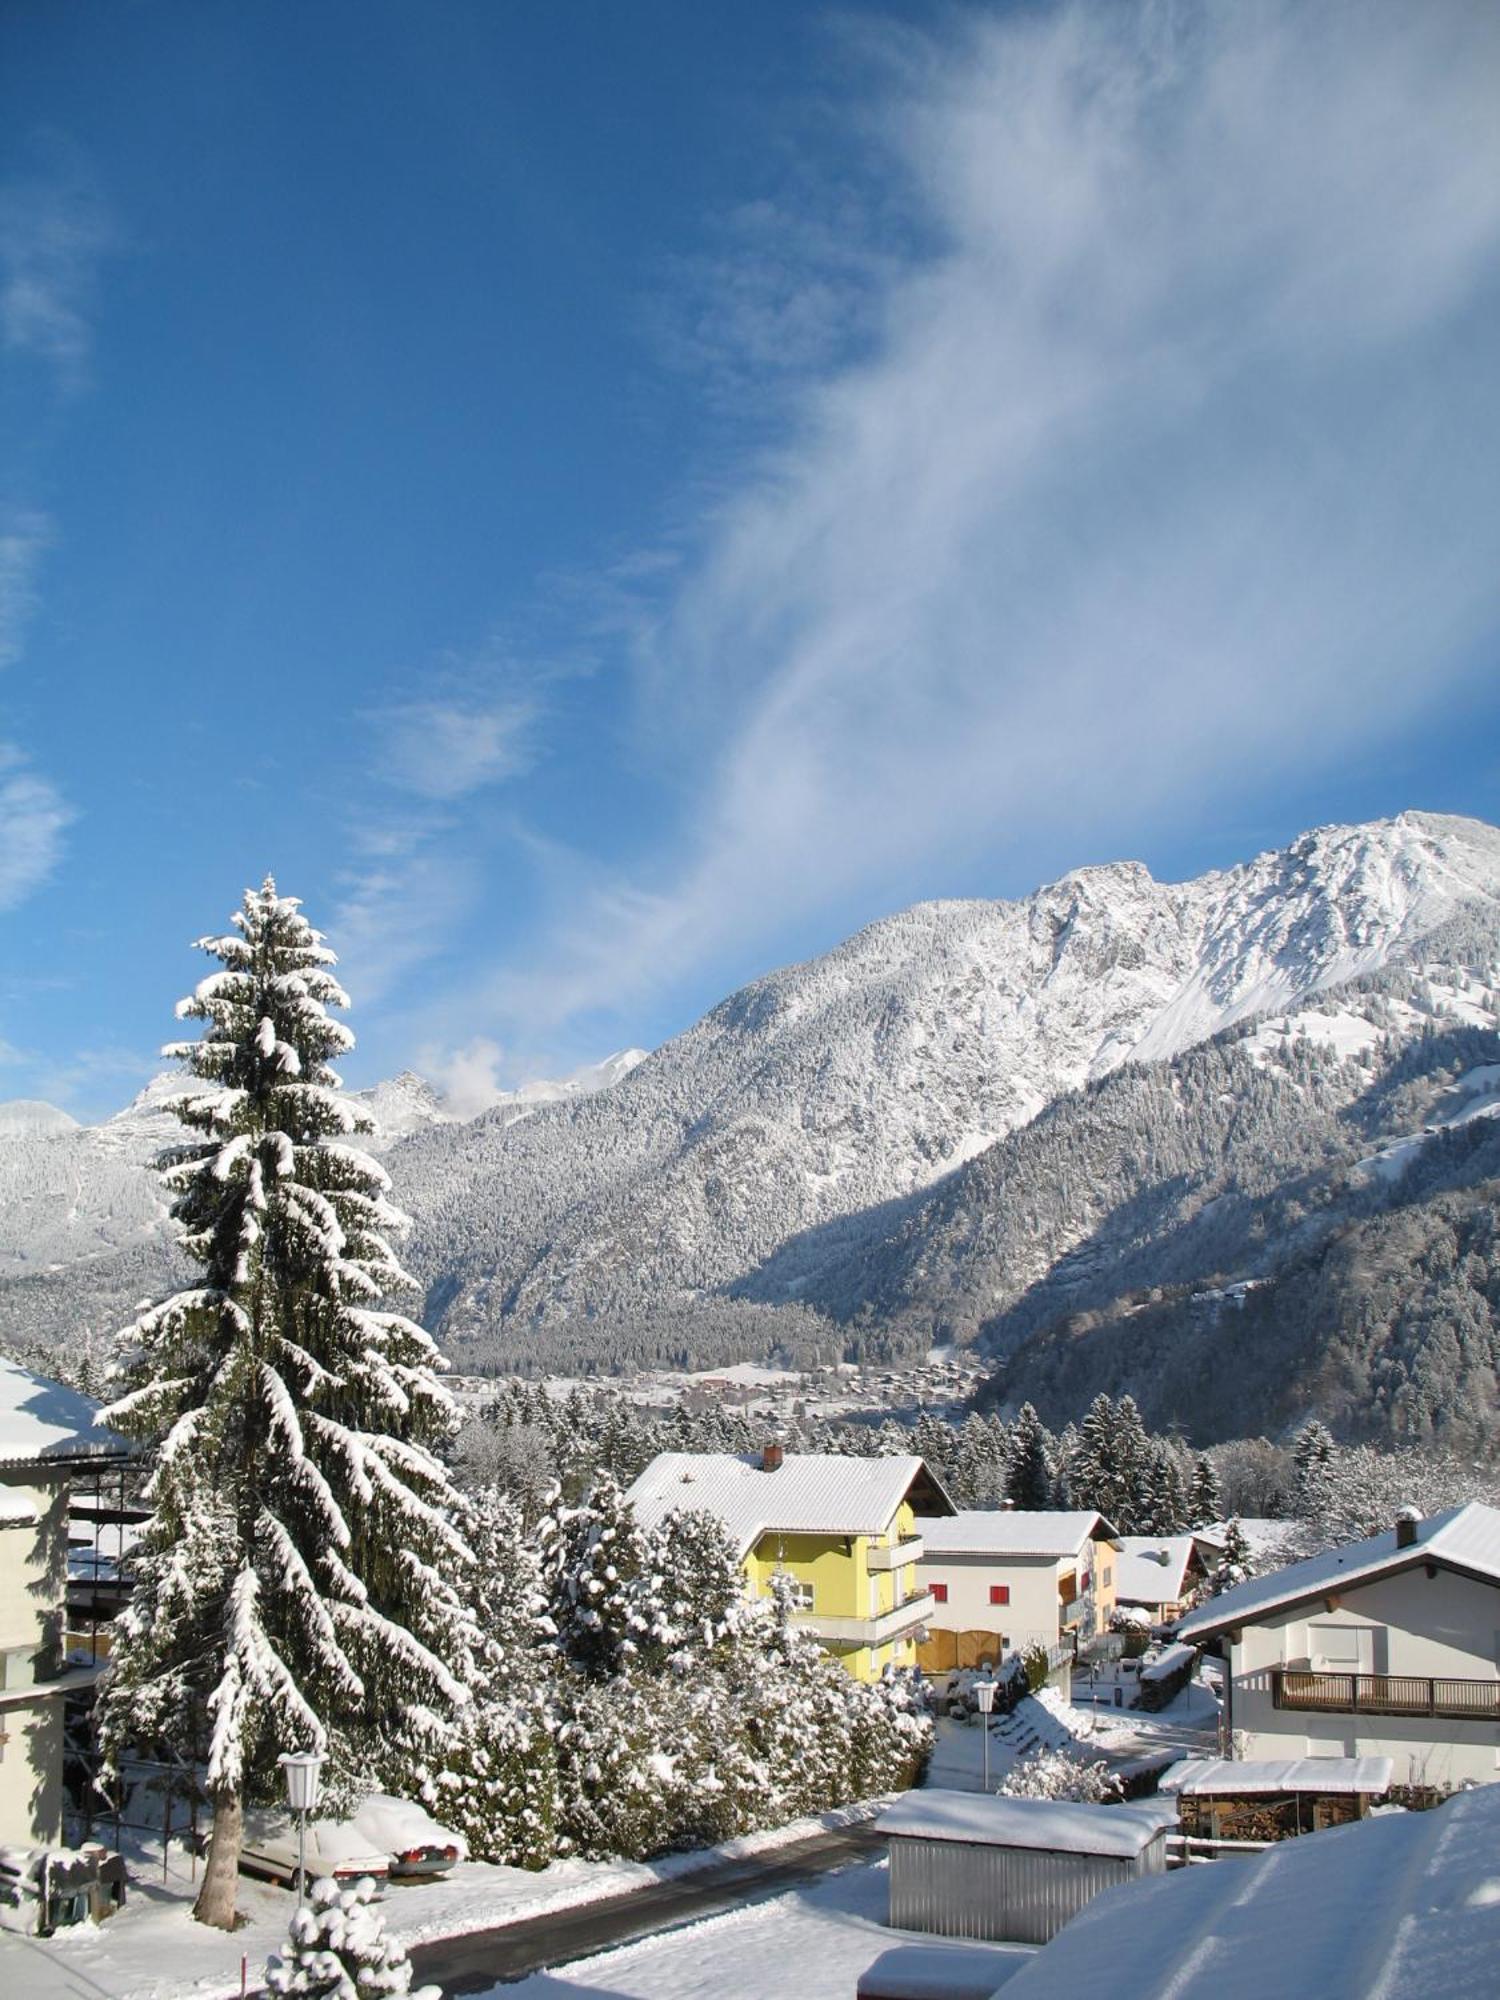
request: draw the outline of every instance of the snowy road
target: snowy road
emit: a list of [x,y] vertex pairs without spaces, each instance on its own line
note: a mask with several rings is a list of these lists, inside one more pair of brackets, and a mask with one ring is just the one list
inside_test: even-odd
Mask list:
[[575,1962],[644,1938],[652,1942],[727,1912],[752,1908],[854,1863],[867,1864],[884,1850],[883,1837],[869,1823],[823,1833],[766,1854],[735,1858],[683,1880],[667,1880],[612,1899],[506,1926],[503,1930],[423,1945],[412,1952],[418,1979],[436,1981],[450,1999],[496,1991],[497,1982],[527,1981],[522,1990],[531,1990],[530,1975]]

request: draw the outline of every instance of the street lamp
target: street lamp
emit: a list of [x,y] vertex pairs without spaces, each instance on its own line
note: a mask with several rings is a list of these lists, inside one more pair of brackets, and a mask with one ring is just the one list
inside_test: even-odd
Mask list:
[[987,1796],[990,1788],[990,1716],[994,1708],[998,1683],[991,1678],[976,1683],[974,1692],[980,1709],[983,1734],[983,1788]]
[[298,1857],[297,1880],[299,1905],[305,1903],[305,1838],[307,1815],[316,1808],[319,1796],[321,1765],[325,1760],[322,1753],[310,1752],[282,1753],[278,1760],[284,1772],[289,1807],[298,1815]]

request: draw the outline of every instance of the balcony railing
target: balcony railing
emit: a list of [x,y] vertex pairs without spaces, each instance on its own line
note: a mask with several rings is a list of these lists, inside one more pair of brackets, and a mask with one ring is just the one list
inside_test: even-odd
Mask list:
[[828,1642],[861,1645],[880,1645],[909,1634],[928,1623],[935,1608],[931,1594],[924,1591],[891,1609],[866,1618],[833,1615],[810,1611],[793,1612],[792,1625]]
[[925,1543],[921,1536],[911,1536],[892,1546],[872,1545],[867,1549],[867,1568],[872,1573],[896,1570],[918,1562],[925,1554]]
[[1310,1671],[1291,1668],[1273,1668],[1272,1679],[1274,1706],[1287,1710],[1500,1721],[1500,1682],[1436,1677]]

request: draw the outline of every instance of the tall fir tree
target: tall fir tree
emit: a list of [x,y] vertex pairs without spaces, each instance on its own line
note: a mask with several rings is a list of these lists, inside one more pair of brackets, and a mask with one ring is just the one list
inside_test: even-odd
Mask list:
[[1009,1440],[1008,1496],[1018,1510],[1046,1510],[1053,1502],[1054,1481],[1049,1459],[1047,1434],[1033,1405],[1027,1401],[1018,1412]]
[[155,1741],[204,1755],[214,1832],[195,1914],[205,1923],[232,1926],[244,1802],[277,1795],[276,1753],[337,1746],[344,1761],[372,1766],[402,1743],[440,1737],[467,1700],[472,1638],[458,1583],[471,1556],[453,1521],[458,1501],[436,1451],[454,1426],[430,1336],[381,1301],[411,1285],[391,1246],[407,1222],[388,1201],[385,1171],[348,1139],[370,1124],[344,1096],[331,1063],[353,1040],[329,1010],[348,1006],[320,935],[270,880],[245,896],[232,934],[198,941],[220,965],[177,1010],[206,1024],[202,1037],[167,1049],[197,1080],[175,1107],[194,1138],[163,1156],[163,1177],[201,1282],[150,1308],[122,1333],[116,1367],[127,1388],[101,1419],[136,1440],[153,1462],[133,1600],[118,1622],[99,1712],[109,1755]]
[[1212,1461],[1201,1452],[1195,1459],[1189,1496],[1188,1519],[1190,1527],[1197,1529],[1206,1528],[1219,1520],[1222,1506],[1220,1483]]

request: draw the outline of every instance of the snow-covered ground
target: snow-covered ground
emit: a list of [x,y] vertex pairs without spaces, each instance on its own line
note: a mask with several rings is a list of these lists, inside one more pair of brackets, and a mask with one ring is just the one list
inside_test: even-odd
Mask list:
[[[567,1994],[606,1994],[613,2000],[776,2000],[795,1993],[802,2000],[852,2000],[860,1976],[880,1955],[902,1944],[932,1946],[939,1941],[887,1928],[888,1872],[884,1859],[839,1871],[801,1889],[494,1989],[486,2000],[559,2000]],[[1034,1955],[1029,1947],[994,1945],[995,1987]]]
[[[1100,1759],[1111,1765],[1127,1764],[1168,1748],[1184,1755],[1216,1755],[1220,1706],[1212,1690],[1195,1680],[1166,1708],[1155,1713],[1113,1707],[1113,1683],[1101,1677],[1097,1683],[1098,1701],[1091,1700],[1088,1675],[1077,1678],[1071,1702],[1051,1688],[1019,1704],[1014,1714],[991,1729],[989,1765],[991,1788],[996,1789],[1022,1753],[1018,1746],[1033,1738],[1048,1748],[1069,1748],[1087,1760]],[[936,1742],[926,1781],[930,1787],[964,1791],[983,1790],[984,1735],[977,1719],[966,1721],[944,1718],[938,1722]]]
[[[251,1988],[259,1982],[268,1954],[280,1947],[295,1900],[290,1890],[242,1878],[237,1901],[245,1924],[232,1937],[197,1925],[190,1916],[194,1886],[186,1857],[175,1845],[168,1856],[168,1880],[163,1886],[160,1845],[133,1868],[127,1908],[101,1927],[83,1926],[41,1942],[0,1931],[0,1993],[7,2000],[84,2000],[226,2000],[239,1993],[243,1955]],[[476,1863],[460,1866],[444,1881],[389,1887],[382,1905],[391,1933],[408,1947],[436,1939],[460,1936],[596,1902],[666,1878],[687,1877],[723,1858],[750,1855],[875,1816],[881,1802],[871,1802],[732,1841],[718,1848],[668,1856],[649,1863],[560,1861],[537,1873]]]

